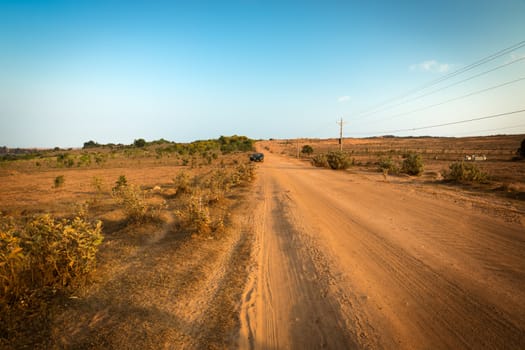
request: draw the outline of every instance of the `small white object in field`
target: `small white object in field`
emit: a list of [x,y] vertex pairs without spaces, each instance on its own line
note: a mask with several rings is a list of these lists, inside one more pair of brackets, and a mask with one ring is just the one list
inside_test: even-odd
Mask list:
[[483,161],[487,160],[487,157],[484,155],[466,155],[464,159],[464,160],[469,161]]

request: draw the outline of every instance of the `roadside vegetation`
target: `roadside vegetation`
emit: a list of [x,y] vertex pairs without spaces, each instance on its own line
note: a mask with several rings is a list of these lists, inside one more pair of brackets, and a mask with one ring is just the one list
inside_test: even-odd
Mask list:
[[445,179],[462,183],[486,183],[489,179],[488,174],[480,170],[476,164],[472,163],[467,163],[462,161],[452,163],[449,167],[450,171],[445,173]]
[[312,164],[317,167],[322,167],[329,168],[335,170],[343,170],[347,169],[352,165],[353,161],[346,152],[334,151],[332,152],[318,154],[311,158]]
[[302,148],[301,153],[308,156],[309,155],[313,154],[314,152],[314,150],[312,146],[308,145],[304,145]]
[[417,177],[424,181],[449,185],[475,186],[480,189],[491,190],[507,197],[520,199],[525,197],[525,169],[522,162],[525,158],[525,140],[522,135],[500,135],[481,137],[449,138],[445,137],[398,137],[387,135],[386,136],[344,140],[342,153],[338,151],[340,147],[337,139],[323,140],[318,139],[276,140],[262,144],[267,151],[276,152],[309,161],[313,166],[340,170],[349,169],[362,172],[381,172],[387,181],[389,176],[396,177],[407,175]]
[[254,141],[248,137],[235,135],[233,136],[222,136],[217,139],[195,141],[190,143],[178,143],[161,139],[149,142],[140,138],[128,145],[111,143],[105,144],[100,144],[92,140],[84,142],[82,149],[62,149],[58,147],[46,150],[16,149],[9,150],[5,147],[0,147],[0,167],[6,167],[11,162],[18,162],[17,166],[22,166],[26,168],[91,168],[95,165],[99,167],[116,167],[124,164],[130,159],[156,163],[169,163],[175,165],[193,166],[210,165],[222,155],[239,152],[248,152],[254,149]]
[[6,345],[26,330],[26,322],[33,322],[45,317],[49,300],[58,295],[67,294],[84,285],[88,276],[96,268],[96,257],[99,246],[103,240],[101,221],[92,222],[78,216],[71,219],[59,219],[47,214],[26,218],[16,218],[0,215],[0,277],[2,284],[0,291],[0,345]]
[[409,153],[407,154],[406,154],[403,160],[401,168],[401,172],[410,175],[418,176],[422,174],[424,170],[424,166],[422,157],[418,154],[414,153]]
[[[404,157],[400,165],[391,157],[379,159],[377,164],[380,170],[386,174],[395,174],[404,173],[410,175],[418,176],[422,174],[424,170],[424,166],[422,158],[420,155],[413,153],[407,153]],[[355,159],[351,157],[349,153],[338,151],[332,151],[334,152],[323,153],[315,155],[311,159],[312,164],[317,167],[323,167],[335,170],[345,170],[354,165],[357,165]]]
[[[161,231],[168,225],[170,234],[186,237],[220,237],[230,225],[229,214],[234,203],[229,197],[239,195],[255,177],[255,166],[249,162],[248,154],[253,148],[253,140],[242,136],[223,137],[216,140],[198,141],[186,144],[170,142],[163,140],[148,142],[138,138],[129,146],[101,145],[93,141],[85,142],[82,150],[53,150],[36,152],[30,155],[3,158],[1,168],[8,173],[23,171],[29,174],[61,171],[42,190],[41,200],[56,203],[50,206],[19,207],[7,204],[0,215],[0,277],[2,284],[0,291],[0,347],[16,347],[24,343],[24,339],[48,322],[46,314],[57,298],[67,297],[83,290],[96,275],[98,250],[104,246],[105,236],[128,235],[134,239],[149,239],[150,234]],[[156,173],[152,178],[171,178],[172,181],[140,183],[137,179],[144,178],[148,172]],[[123,172],[109,181],[104,173]],[[82,176],[81,169],[100,175]],[[129,177],[139,171],[143,175]],[[87,177],[85,185],[78,184]],[[68,201],[63,205],[56,200]]]

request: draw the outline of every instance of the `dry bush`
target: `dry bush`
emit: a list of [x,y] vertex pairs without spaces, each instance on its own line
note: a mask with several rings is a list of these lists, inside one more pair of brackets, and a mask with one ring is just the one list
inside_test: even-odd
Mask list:
[[225,225],[224,218],[221,216],[220,215],[211,225],[211,231],[212,229],[213,233],[218,234],[223,233],[225,229]]
[[192,192],[192,188],[191,179],[190,175],[185,171],[180,171],[173,180],[176,190],[176,195],[178,196],[182,194],[188,194]]
[[97,250],[103,239],[101,222],[90,223],[79,217],[69,220],[65,219],[59,220],[47,215],[31,218],[26,222],[15,222],[11,217],[0,217],[0,277],[2,281],[2,288],[0,292],[0,313],[5,314],[18,307],[29,307],[50,292],[67,291],[84,283],[86,275],[95,268]]
[[[234,161],[235,166],[231,168],[225,167],[214,170],[207,174],[195,178],[191,182],[188,173],[180,172],[175,181],[178,193],[184,193],[189,195],[178,197],[178,209],[175,213],[179,219],[179,227],[193,233],[203,234],[218,233],[224,231],[224,218],[220,207],[215,208],[235,186],[239,186],[247,183],[253,180],[255,176],[255,166],[250,163],[240,163]],[[213,216],[210,212],[214,212]]]
[[92,201],[93,204],[98,202],[102,197],[104,192],[104,184],[102,179],[98,177],[94,176],[91,183],[95,193],[94,197]]
[[330,168],[336,170],[344,170],[348,168],[351,164],[351,160],[347,154],[343,152],[338,151],[336,152],[329,152],[327,155],[327,161]]
[[63,186],[65,184],[65,180],[64,175],[58,175],[54,180],[54,188],[58,188]]
[[231,187],[230,177],[226,170],[222,169],[218,169],[213,171],[209,177],[209,178],[203,181],[203,185],[207,191],[206,196],[209,203],[216,203],[222,200],[229,191]]
[[328,168],[329,166],[326,154],[316,154],[311,160],[312,164],[317,167],[321,167]]
[[225,218],[223,210],[219,209],[212,210],[214,207],[209,203],[208,198],[197,190],[193,195],[184,198],[179,210],[175,211],[176,216],[180,219],[179,228],[186,230],[191,233],[200,234],[219,234],[225,231]]
[[115,187],[112,192],[112,196],[118,205],[121,205],[126,214],[128,220],[133,223],[142,223],[160,218],[160,213],[163,208],[162,205],[155,207],[147,203],[146,198],[147,193],[136,186],[132,185],[124,185],[119,187]]
[[255,166],[252,162],[244,163],[239,163],[235,158],[234,163],[236,166],[230,176],[230,182],[231,186],[236,186],[253,181],[255,178]]
[[187,229],[192,232],[202,234],[211,232],[211,220],[208,207],[205,202],[202,196],[197,194],[194,194],[187,199],[183,205],[181,210],[176,211],[176,215],[181,219],[183,227]]
[[323,167],[332,169],[337,170],[345,170],[352,165],[353,161],[348,154],[340,151],[334,151],[324,154],[319,154],[312,157],[311,161],[314,166],[319,167]]
[[93,188],[98,195],[104,191],[104,183],[102,179],[100,177],[94,176],[92,179],[92,183]]

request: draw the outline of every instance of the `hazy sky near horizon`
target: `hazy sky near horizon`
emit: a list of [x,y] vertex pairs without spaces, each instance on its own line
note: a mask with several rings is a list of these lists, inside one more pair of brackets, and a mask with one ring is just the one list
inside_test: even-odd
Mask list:
[[[89,140],[105,143],[131,143],[136,138],[188,141],[235,134],[258,138],[333,137],[338,135],[337,119],[345,119],[345,136],[356,137],[388,134],[457,136],[511,133],[525,133],[525,113],[521,112],[472,122],[425,129],[420,128],[511,112],[525,109],[525,0],[367,1],[271,1],[247,0],[225,1],[96,1],[50,1],[0,0],[0,147],[77,147]],[[422,90],[418,88],[522,41],[522,47]],[[416,93],[401,99],[395,99],[414,89]]]

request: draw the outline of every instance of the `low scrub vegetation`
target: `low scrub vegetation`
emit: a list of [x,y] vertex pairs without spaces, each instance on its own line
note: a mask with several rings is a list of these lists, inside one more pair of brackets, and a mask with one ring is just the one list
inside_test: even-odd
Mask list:
[[402,163],[401,172],[406,174],[418,176],[422,174],[424,170],[424,166],[423,161],[421,155],[414,153],[410,153],[406,154]]
[[59,188],[65,185],[65,179],[63,175],[58,175],[54,180],[54,188]]
[[117,184],[112,191],[112,196],[118,205],[122,207],[129,221],[133,223],[142,223],[144,222],[158,219],[163,205],[157,206],[152,205],[147,202],[147,192],[141,189],[140,187],[128,184],[125,176],[121,176],[117,182]]
[[45,294],[70,291],[84,283],[86,277],[95,267],[97,250],[103,239],[101,222],[91,223],[80,217],[76,217],[71,220],[53,218],[50,214],[31,218],[25,221],[21,220],[17,221],[11,217],[0,216],[0,277],[2,284],[0,291],[0,324],[9,325],[11,317],[15,317],[18,312],[22,313],[38,308]]
[[[0,159],[0,167],[18,171],[37,172],[34,177],[42,189],[34,203],[5,205],[2,209],[12,216],[0,215],[0,334],[0,348],[14,344],[24,344],[25,336],[46,328],[48,314],[56,306],[55,302],[72,292],[80,296],[85,290],[87,278],[94,271],[97,251],[103,239],[101,222],[87,218],[104,220],[105,234],[113,240],[148,240],[162,231],[162,235],[174,234],[175,239],[205,235],[220,238],[219,234],[227,232],[230,211],[248,183],[255,178],[255,165],[249,162],[247,152],[253,149],[253,141],[247,137],[233,136],[184,144],[163,140],[148,142],[138,139],[131,145],[101,145],[93,141],[85,142],[83,150],[66,150],[57,149],[24,155],[20,154],[6,162]],[[61,169],[51,177],[40,177],[38,172],[45,172],[51,169]],[[67,180],[68,191],[54,190],[63,186]],[[50,214],[31,216],[44,210]],[[133,183],[140,178],[145,183]],[[10,217],[22,212],[24,216]],[[24,347],[15,345],[11,348]]]
[[182,194],[187,194],[191,193],[192,189],[191,178],[187,171],[182,171],[177,174],[177,175],[173,180],[176,190],[176,195],[178,196]]
[[237,165],[231,176],[231,183],[233,186],[240,185],[244,183],[250,182],[254,179],[255,173],[255,168],[253,164],[254,163],[242,163]]
[[249,163],[239,163],[230,167],[222,167],[211,171],[201,176],[196,176],[192,178],[186,171],[180,171],[174,180],[177,201],[175,213],[178,220],[179,229],[195,234],[216,234],[221,232],[224,227],[225,218],[227,214],[221,204],[228,194],[235,188],[253,181],[255,174],[255,165]]
[[381,170],[385,175],[390,174],[394,174],[405,173],[405,174],[418,176],[422,174],[424,170],[424,164],[422,158],[419,154],[413,153],[408,153],[403,155],[403,159],[404,158],[401,164],[390,156],[386,158],[380,158],[378,163],[380,172]]
[[211,220],[209,208],[202,196],[203,195],[195,194],[188,198],[183,207],[182,210],[177,211],[177,214],[181,220],[181,224],[185,229],[195,233],[203,234],[207,234],[211,232]]
[[327,155],[327,161],[330,168],[336,170],[344,170],[348,168],[352,163],[350,157],[346,153],[338,151],[339,152],[329,152]]
[[207,192],[207,198],[209,203],[215,203],[221,201],[230,190],[233,184],[228,174],[225,169],[218,169],[213,171],[211,175],[208,179],[204,181],[204,186]]
[[445,173],[445,179],[462,183],[469,182],[484,183],[488,181],[488,174],[480,170],[476,164],[472,163],[466,163],[462,161],[452,163],[449,167],[450,171]]
[[397,163],[390,157],[386,158],[381,158],[379,161],[379,170],[383,172],[385,175],[390,174],[397,174],[401,171]]
[[301,150],[301,153],[307,155],[309,155],[313,154],[314,150],[312,146],[308,145],[304,145]]
[[347,169],[352,165],[353,161],[347,153],[339,151],[332,151],[334,152],[329,152],[325,154],[318,154],[312,157],[311,161],[314,166],[318,167],[322,167],[329,168],[335,170],[343,170]]
[[142,138],[135,139],[132,144],[101,144],[91,140],[83,143],[83,149],[79,152],[71,148],[63,149],[57,147],[45,150],[27,149],[9,149],[5,147],[0,147],[0,167],[8,163],[14,163],[26,169],[43,168],[109,168],[120,167],[129,160],[140,160],[151,165],[162,164],[191,166],[191,168],[212,165],[221,155],[234,154],[253,151],[255,141],[245,136],[232,135],[234,136],[222,136],[218,139],[200,140],[189,143],[179,143],[161,139],[153,141],[147,141]]
[[329,166],[326,154],[318,154],[311,158],[311,160],[312,164],[317,167],[321,167],[328,168]]
[[134,147],[141,148],[145,147],[147,143],[146,143],[145,139],[141,138],[137,139],[135,139],[133,145]]

